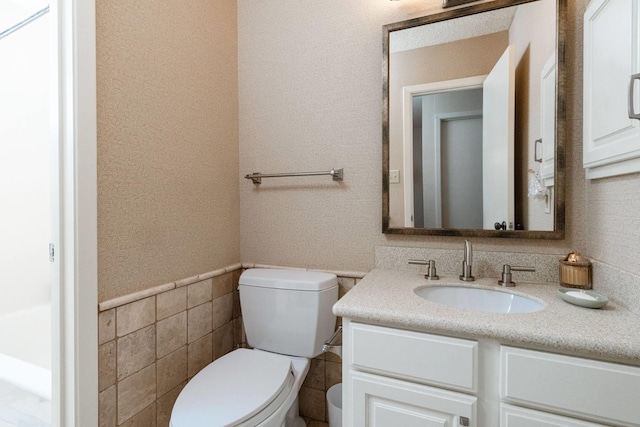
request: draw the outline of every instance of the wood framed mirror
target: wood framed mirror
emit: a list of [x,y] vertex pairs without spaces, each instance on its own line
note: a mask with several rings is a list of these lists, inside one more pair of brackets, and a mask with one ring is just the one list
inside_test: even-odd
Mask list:
[[546,239],[562,239],[564,235],[565,195],[565,99],[566,61],[565,56],[566,0],[497,0],[383,26],[383,233],[394,234]]

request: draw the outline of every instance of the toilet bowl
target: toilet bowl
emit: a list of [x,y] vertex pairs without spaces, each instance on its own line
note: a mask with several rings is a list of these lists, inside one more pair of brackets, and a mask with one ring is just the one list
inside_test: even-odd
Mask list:
[[298,393],[309,369],[310,359],[322,353],[322,343],[332,335],[336,317],[331,312],[331,308],[337,299],[338,292],[336,276],[331,274],[292,270],[252,269],[244,272],[240,279],[240,297],[247,341],[253,349],[239,348],[211,363],[192,378],[179,395],[173,409],[170,422],[170,427],[216,427],[220,426],[249,427],[304,427],[304,422],[298,414]]

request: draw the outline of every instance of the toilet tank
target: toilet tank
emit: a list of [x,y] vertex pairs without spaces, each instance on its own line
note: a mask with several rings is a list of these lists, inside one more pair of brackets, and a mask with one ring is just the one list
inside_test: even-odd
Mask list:
[[239,288],[243,322],[248,344],[254,348],[286,355],[312,358],[321,354],[324,341],[330,338],[335,329],[336,318],[331,309],[338,298],[338,286],[336,276],[332,274],[299,270],[269,269],[247,269],[240,277]]

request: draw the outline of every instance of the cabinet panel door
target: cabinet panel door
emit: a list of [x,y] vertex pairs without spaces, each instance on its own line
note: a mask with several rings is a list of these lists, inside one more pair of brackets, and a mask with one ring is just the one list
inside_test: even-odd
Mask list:
[[354,427],[457,427],[464,425],[476,427],[476,404],[477,398],[463,394],[359,372],[352,371],[349,376],[353,393],[353,409],[351,413],[352,419],[343,420],[346,425]]
[[511,405],[501,404],[500,412],[501,416],[500,427],[590,427],[605,427],[601,424],[596,424],[580,420],[571,419],[566,417],[534,410],[516,407]]
[[573,416],[605,422],[610,425],[637,426],[640,419],[640,368],[631,366],[503,346],[501,350],[501,397],[507,401]]
[[640,72],[640,44],[638,40],[639,0],[592,0],[584,14],[584,115],[583,119],[584,145],[583,161],[587,172],[587,178],[596,178],[640,171],[640,121],[629,117],[628,107],[631,102],[636,113],[640,111],[640,84],[636,81],[633,93],[629,93],[630,76]]

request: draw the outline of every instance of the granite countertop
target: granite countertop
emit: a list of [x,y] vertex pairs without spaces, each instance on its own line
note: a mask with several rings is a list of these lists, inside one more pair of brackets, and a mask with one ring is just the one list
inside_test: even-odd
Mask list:
[[[563,301],[558,294],[558,285],[545,283],[521,283],[516,280],[516,287],[505,289],[497,286],[497,278],[478,278],[473,282],[462,282],[455,276],[442,276],[436,281],[427,281],[422,274],[412,271],[400,271],[375,269],[365,276],[359,283],[334,305],[333,312],[337,315],[355,321],[464,338],[496,340],[504,344],[640,365],[640,316],[634,314],[611,301],[602,309],[592,309],[575,306]],[[413,290],[420,287],[450,285],[474,287],[488,287],[530,297],[545,303],[545,308],[538,312],[515,314],[489,313],[460,309],[428,301],[416,295]]]

